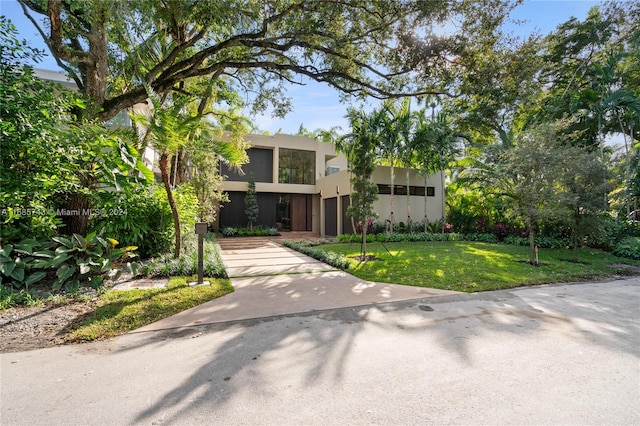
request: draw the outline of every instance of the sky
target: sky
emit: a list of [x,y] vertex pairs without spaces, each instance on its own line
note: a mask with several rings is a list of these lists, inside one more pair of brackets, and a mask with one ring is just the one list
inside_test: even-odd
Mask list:
[[[267,131],[272,134],[279,133],[295,134],[302,124],[307,130],[328,129],[337,126],[347,129],[345,116],[348,105],[340,103],[338,92],[325,84],[309,81],[303,86],[293,85],[286,94],[292,98],[292,110],[284,119],[272,118],[269,110],[264,115],[251,117],[255,125],[262,131]],[[519,25],[509,25],[506,30],[511,30],[517,35],[526,36],[535,31],[545,35],[554,30],[557,26],[573,17],[583,20],[591,7],[601,2],[588,0],[527,0],[511,13],[511,20],[522,21]],[[16,0],[0,0],[0,14],[9,17],[18,29],[20,37],[29,40],[33,46],[46,50],[46,46],[33,25],[24,15],[20,6]],[[49,55],[36,67],[53,70],[61,70]]]

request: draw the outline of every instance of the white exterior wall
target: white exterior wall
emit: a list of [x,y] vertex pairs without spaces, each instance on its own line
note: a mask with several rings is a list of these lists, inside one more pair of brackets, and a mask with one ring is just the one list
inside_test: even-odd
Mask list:
[[[351,194],[350,177],[349,172],[345,170],[324,178],[316,184],[322,200],[338,196],[338,235],[342,229],[341,200],[340,196]],[[434,187],[434,196],[427,196],[427,215],[429,222],[439,221],[443,217],[442,206],[442,194],[440,174],[436,174],[427,177],[427,186]],[[384,221],[390,218],[391,212],[391,194],[379,194],[378,199],[373,206],[378,215],[377,221]],[[393,212],[396,226],[399,222],[407,223],[407,195],[395,195],[394,196]],[[420,222],[424,219],[424,196],[411,195],[410,200],[411,219],[413,223]],[[390,167],[380,166],[374,171],[371,181],[377,184],[390,184]],[[425,179],[415,170],[410,170],[410,186],[425,187]],[[395,168],[394,185],[406,185],[406,169]],[[321,235],[325,235],[325,211],[320,214],[323,219],[320,225]]]
[[[407,196],[395,194],[393,197],[393,207],[391,204],[391,194],[380,194],[378,199],[374,205],[375,209],[379,216],[378,220],[389,220],[392,210],[394,215],[395,223],[403,222],[406,224],[408,220],[407,205]],[[434,187],[434,196],[427,196],[427,217],[430,223],[440,220],[443,216],[442,205],[443,202],[440,173],[436,173],[427,177],[426,187]],[[424,202],[425,198],[423,195],[411,195],[409,204],[410,210],[411,221],[415,223],[423,221],[425,214]],[[384,166],[377,167],[372,176],[372,181],[378,184],[390,184],[390,167]],[[417,170],[411,169],[409,175],[409,182],[410,186],[425,187],[425,180],[424,176],[420,175]],[[396,167],[394,170],[394,185],[406,186],[406,169]]]

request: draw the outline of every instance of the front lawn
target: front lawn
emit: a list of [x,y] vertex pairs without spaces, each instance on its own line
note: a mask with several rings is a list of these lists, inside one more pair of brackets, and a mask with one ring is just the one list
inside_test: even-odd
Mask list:
[[[501,289],[533,284],[576,281],[611,276],[617,273],[630,274],[630,269],[608,266],[614,264],[623,264],[640,266],[640,262],[628,259],[619,258],[599,250],[586,248],[581,250],[579,255],[581,263],[570,262],[572,251],[564,249],[540,249],[539,260],[542,266],[528,265],[529,247],[475,242],[412,242],[403,243],[367,243],[367,255],[373,255],[379,259],[362,263],[352,262],[349,272],[354,275],[365,280],[451,290],[469,292]],[[349,257],[360,255],[360,245],[355,243],[319,245],[317,248],[342,254]]]
[[185,284],[198,278],[196,277],[172,277],[167,288],[153,289],[134,289],[125,291],[111,290],[100,296],[97,308],[85,320],[82,325],[70,334],[68,340],[73,341],[86,341],[115,336],[133,330],[235,291],[228,279],[204,278],[212,284],[192,287]]

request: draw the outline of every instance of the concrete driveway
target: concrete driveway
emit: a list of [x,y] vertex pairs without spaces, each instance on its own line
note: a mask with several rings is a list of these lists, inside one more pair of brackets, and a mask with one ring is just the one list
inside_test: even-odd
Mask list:
[[464,294],[337,309],[204,326],[130,334],[108,341],[0,355],[0,424],[5,425],[343,425],[488,425],[562,425],[640,424],[640,278],[593,283],[548,285],[473,294]]
[[283,246],[271,238],[225,238],[218,240],[222,258],[235,290],[230,294],[136,330],[141,332],[259,318],[289,314],[310,312],[334,308],[348,307],[413,299],[451,295],[458,292],[364,281],[319,261]]

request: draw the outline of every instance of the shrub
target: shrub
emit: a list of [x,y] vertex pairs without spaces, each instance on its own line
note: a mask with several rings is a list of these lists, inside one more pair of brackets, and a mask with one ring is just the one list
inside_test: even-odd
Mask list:
[[[542,236],[535,236],[535,245],[541,248],[566,248],[572,246],[571,241],[567,238],[557,238]],[[504,238],[503,243],[508,244],[522,246],[529,246],[529,237],[508,236]]]
[[[385,233],[374,235],[367,235],[367,242],[418,242],[441,241],[459,241],[463,239],[462,235],[456,233],[440,234],[419,232],[414,233]],[[337,237],[337,241],[340,242],[359,243],[361,240],[361,236],[352,234],[343,234]]]
[[612,250],[613,254],[619,257],[623,257],[638,260],[640,260],[640,238],[636,237],[628,237],[619,242]]
[[470,234],[463,235],[463,239],[467,241],[474,241],[490,243],[496,243],[498,242],[498,238],[496,235],[488,233],[474,233]]
[[120,267],[126,264],[134,274],[138,266],[128,261],[137,256],[132,252],[136,249],[135,245],[117,249],[118,241],[110,238],[104,239],[93,233],[84,237],[74,233],[70,238],[62,237],[54,237],[49,241],[40,242],[36,240],[26,239],[15,245],[5,245],[0,252],[0,275],[3,283],[10,283],[15,288],[28,290],[30,286],[39,282],[46,278],[52,282],[52,290],[57,291],[63,289],[68,292],[76,292],[80,286],[88,286],[96,289],[103,284],[105,278],[110,279],[116,279],[122,271]]
[[124,245],[137,246],[139,256],[144,259],[163,253],[167,253],[172,249],[174,235],[173,220],[164,189],[159,187],[155,189],[147,189],[134,193],[127,197],[127,205],[120,207],[114,207],[113,211],[123,213],[100,218],[96,222],[93,227],[98,233],[114,236]]
[[[197,274],[197,249],[192,249],[187,252],[181,254],[179,258],[175,258],[170,254],[165,254],[156,258],[150,259],[139,268],[139,274],[155,277],[186,276]],[[226,270],[220,256],[219,247],[211,237],[212,234],[208,234],[205,238],[204,245],[205,256],[203,260],[204,275],[209,277],[222,278],[227,278]]]
[[622,241],[629,237],[640,237],[640,222],[629,221],[625,220],[618,220],[608,217],[604,220],[604,224],[601,231],[593,235],[587,236],[587,244],[592,247],[599,248],[605,250],[612,250]]
[[224,237],[232,237],[237,235],[238,231],[236,228],[230,227],[224,227],[221,232]]
[[289,241],[282,242],[285,246],[321,261],[337,268],[345,270],[349,268],[351,261],[341,254],[330,251],[329,252],[313,247],[311,247],[301,242]]
[[222,229],[221,234],[225,237],[232,237],[239,236],[237,237],[252,236],[279,236],[280,234],[276,227],[267,227],[259,226],[252,229],[244,228],[240,228],[226,227]]

